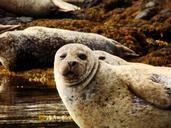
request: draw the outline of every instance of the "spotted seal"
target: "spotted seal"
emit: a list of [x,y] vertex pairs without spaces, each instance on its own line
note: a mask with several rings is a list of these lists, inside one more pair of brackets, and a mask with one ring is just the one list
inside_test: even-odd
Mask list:
[[80,128],[132,128],[130,127],[138,128],[142,128],[146,127],[151,128],[160,128],[171,127],[171,82],[171,69],[161,67],[147,68],[144,70],[142,66],[128,65],[122,65],[118,66],[110,65],[104,62],[99,60],[96,56],[93,51],[86,46],[81,44],[68,44],[59,49],[55,55],[54,70],[55,79],[58,92],[62,100],[69,112],[71,116]]
[[27,70],[25,69],[36,68],[49,67],[53,65],[55,53],[56,53],[57,49],[66,44],[73,43],[80,43],[86,45],[92,49],[95,50],[101,50],[117,55],[121,57],[136,56],[135,52],[128,48],[113,40],[97,34],[92,33],[88,33],[73,31],[61,29],[52,28],[40,27],[31,27],[24,30],[22,30],[6,32],[0,35],[0,59],[1,63],[9,70],[12,71]]
[[5,10],[19,15],[30,16],[37,17],[41,17],[50,15],[54,15],[55,13],[62,12],[69,12],[77,10],[81,9],[80,8],[72,4],[67,3],[62,0],[7,0],[1,0],[0,4],[0,8]]

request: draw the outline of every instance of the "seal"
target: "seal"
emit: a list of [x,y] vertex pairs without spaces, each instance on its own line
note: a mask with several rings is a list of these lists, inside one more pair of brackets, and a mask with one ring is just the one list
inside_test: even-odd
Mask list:
[[0,7],[0,8],[15,14],[27,16],[40,17],[46,16],[53,15],[61,11],[64,12],[69,12],[74,11],[80,9],[80,8],[74,5],[68,3],[61,0],[11,0],[5,1],[7,0],[1,0]]
[[0,34],[10,30],[13,30],[21,26],[19,25],[4,25],[0,24]]
[[54,58],[56,51],[61,47],[66,44],[73,43],[80,43],[86,45],[92,49],[95,50],[102,50],[121,57],[136,56],[135,52],[128,48],[113,40],[97,34],[91,33],[78,32],[74,31],[60,29],[41,27],[31,27],[24,30],[6,32],[0,35],[0,60],[1,62],[8,70],[12,71],[16,71],[29,69],[34,68],[40,68],[49,67],[53,66]]
[[171,127],[171,111],[169,107],[171,104],[171,99],[170,95],[171,89],[171,69],[162,67],[146,68],[149,69],[144,71],[143,66],[125,65],[110,65],[98,59],[95,54],[91,49],[84,45],[80,44],[69,44],[60,48],[57,52],[55,56],[54,69],[54,73],[57,89],[60,96],[64,104],[69,112],[71,116],[80,128],[129,128],[133,127],[136,128],[142,128],[146,127],[151,128],[160,128]]
[[94,50],[96,51],[92,51],[94,52],[96,57],[100,60],[103,61],[108,64],[113,65],[130,65],[139,66],[143,66],[143,68],[151,68],[154,66],[142,63],[129,62],[117,56],[111,54],[104,51],[98,50]]

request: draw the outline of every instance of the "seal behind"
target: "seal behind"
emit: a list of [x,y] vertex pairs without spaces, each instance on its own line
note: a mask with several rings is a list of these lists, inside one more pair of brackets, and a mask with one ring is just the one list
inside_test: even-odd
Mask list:
[[121,57],[136,56],[135,52],[128,48],[113,40],[97,34],[92,33],[88,33],[59,29],[43,27],[31,27],[24,30],[20,30],[16,31],[6,32],[0,35],[0,56],[2,64],[9,70],[12,71],[18,71],[25,70],[33,68],[39,68],[52,67],[54,61],[54,57],[57,50],[61,47],[66,44],[73,43],[80,43],[85,45],[89,47],[93,50],[102,50]]

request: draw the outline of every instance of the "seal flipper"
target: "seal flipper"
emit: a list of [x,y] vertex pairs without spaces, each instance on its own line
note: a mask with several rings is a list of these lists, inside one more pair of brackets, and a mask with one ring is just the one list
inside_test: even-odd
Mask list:
[[61,0],[52,0],[52,1],[59,9],[59,11],[68,12],[78,10],[80,9],[78,6],[65,2]]
[[0,34],[10,30],[13,30],[21,26],[19,25],[4,25],[0,24]]
[[137,54],[132,50],[125,46],[120,44],[120,43],[114,40],[111,41],[115,44],[116,49],[115,47],[114,52],[114,53],[123,58],[132,57],[137,57],[140,55],[138,54]]
[[139,74],[136,74],[137,78],[138,78],[137,80],[134,76],[134,80],[131,80],[133,78],[129,78],[129,81],[128,88],[134,93],[138,96],[142,98],[155,106],[162,109],[171,109],[171,78],[168,78],[167,76],[160,74],[149,74],[148,77],[142,75],[137,76]]

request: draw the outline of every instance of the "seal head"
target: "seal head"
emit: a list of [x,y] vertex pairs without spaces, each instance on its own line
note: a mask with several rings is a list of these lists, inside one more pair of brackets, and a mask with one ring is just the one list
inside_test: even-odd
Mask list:
[[54,70],[55,72],[55,79],[59,79],[64,81],[61,82],[66,84],[64,85],[71,86],[76,85],[86,80],[90,77],[94,75],[98,67],[98,60],[95,56],[91,49],[84,45],[80,44],[69,44],[60,48],[57,52],[55,56]]

